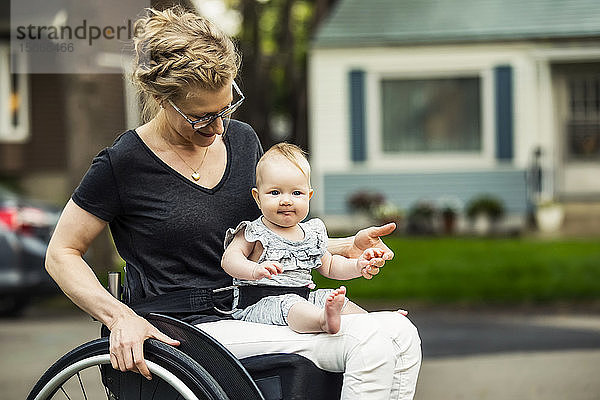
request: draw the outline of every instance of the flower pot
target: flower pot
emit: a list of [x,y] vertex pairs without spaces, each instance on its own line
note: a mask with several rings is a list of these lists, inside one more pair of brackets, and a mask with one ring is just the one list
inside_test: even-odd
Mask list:
[[443,229],[444,234],[447,235],[453,235],[456,229],[456,221],[457,219],[456,214],[452,213],[442,213]]
[[561,205],[557,204],[547,205],[540,207],[536,210],[536,221],[538,228],[541,232],[557,232],[560,228],[562,224],[564,217],[564,211]]
[[485,236],[489,235],[492,231],[493,226],[492,219],[487,214],[483,213],[479,213],[475,215],[475,216],[472,222],[474,233],[480,236]]

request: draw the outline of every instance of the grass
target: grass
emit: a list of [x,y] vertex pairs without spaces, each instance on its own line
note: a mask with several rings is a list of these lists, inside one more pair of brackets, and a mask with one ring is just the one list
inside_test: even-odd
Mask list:
[[[557,302],[564,301],[592,301],[600,299],[600,239],[563,240],[505,239],[448,238],[387,238],[386,242],[395,253],[395,258],[386,264],[379,275],[372,280],[358,279],[345,282],[351,298],[370,300],[399,300],[429,303],[470,303],[503,304]],[[337,287],[341,283],[323,278],[317,272],[314,276],[318,287]]]

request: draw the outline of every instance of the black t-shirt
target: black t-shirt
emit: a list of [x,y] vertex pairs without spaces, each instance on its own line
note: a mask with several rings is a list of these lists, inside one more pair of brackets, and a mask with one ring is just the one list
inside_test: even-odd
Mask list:
[[188,288],[215,288],[231,285],[231,279],[220,267],[225,232],[228,228],[237,226],[242,220],[252,220],[261,215],[250,193],[255,181],[255,167],[263,151],[254,130],[247,124],[232,120],[223,138],[227,151],[227,167],[221,180],[212,190],[202,187],[185,178],[157,157],[132,129],[118,137],[112,146],[101,151],[94,159],[91,166],[72,196],[73,201],[83,209],[108,222],[118,253],[126,261],[128,289],[132,303],[148,297]]

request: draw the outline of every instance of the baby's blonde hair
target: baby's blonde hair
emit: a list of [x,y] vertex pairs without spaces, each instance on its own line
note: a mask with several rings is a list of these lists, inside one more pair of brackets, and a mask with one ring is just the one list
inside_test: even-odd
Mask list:
[[231,39],[210,21],[179,6],[176,6],[165,10],[147,9],[147,16],[137,20],[134,26],[135,37],[134,38],[135,54],[132,78],[142,94],[144,107],[144,121],[151,119],[158,110],[157,104],[168,99],[174,100],[183,98],[191,94],[190,90],[197,87],[209,90],[219,90],[236,77],[241,63],[241,58]]
[[261,169],[265,167],[265,163],[269,160],[277,156],[281,156],[285,158],[295,165],[307,178],[309,186],[310,188],[310,165],[307,159],[306,154],[301,148],[296,145],[285,142],[281,142],[274,145],[265,152],[258,162],[256,168],[256,186],[258,187],[260,184]]

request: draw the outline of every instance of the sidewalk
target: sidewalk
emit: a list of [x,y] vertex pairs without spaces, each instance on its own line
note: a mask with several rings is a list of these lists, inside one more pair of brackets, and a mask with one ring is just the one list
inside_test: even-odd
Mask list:
[[580,350],[525,353],[492,354],[438,359],[425,359],[422,365],[415,400],[570,400],[600,400],[600,349],[595,350]]
[[[519,314],[480,312],[473,313],[459,312],[453,315],[447,311],[428,316],[415,314],[414,318],[423,339],[424,358],[415,400],[506,400],[599,400],[600,395],[600,314],[577,314],[527,313]],[[456,353],[452,357],[443,354]]]

